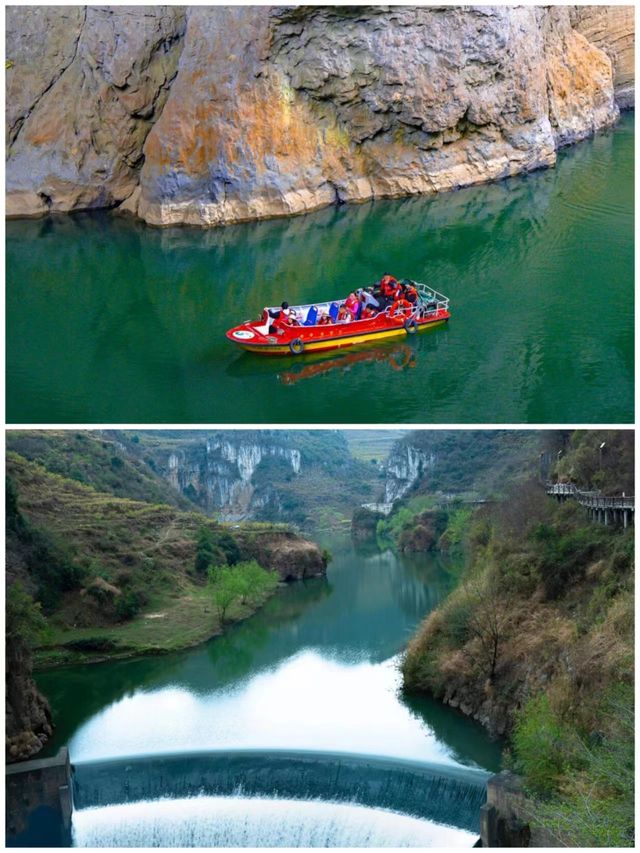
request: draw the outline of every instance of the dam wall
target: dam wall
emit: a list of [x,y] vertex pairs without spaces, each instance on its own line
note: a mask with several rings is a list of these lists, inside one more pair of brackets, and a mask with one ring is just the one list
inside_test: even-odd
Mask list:
[[6,770],[6,845],[10,847],[67,847],[71,845],[71,821],[73,808],[72,787],[72,772],[68,751],[64,746],[54,758],[33,760],[9,765]]
[[375,757],[307,752],[240,751],[233,753],[202,753],[150,756],[79,763],[74,766],[74,802],[77,809],[166,797],[179,798],[201,795],[266,795],[282,798],[331,800],[389,809],[479,833],[481,807],[486,800],[486,782],[489,774],[484,771]]

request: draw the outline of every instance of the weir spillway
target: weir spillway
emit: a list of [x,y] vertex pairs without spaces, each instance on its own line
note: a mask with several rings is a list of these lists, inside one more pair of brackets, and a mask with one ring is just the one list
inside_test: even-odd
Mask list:
[[[338,804],[384,810],[479,834],[480,810],[486,800],[486,784],[490,774],[477,769],[374,756],[306,751],[240,750],[220,752],[188,752],[146,755],[75,763],[70,766],[70,779],[73,795],[73,809],[79,817],[88,810],[129,804],[201,799],[205,797],[257,799]],[[22,847],[29,838],[23,834],[17,843]]]
[[96,806],[166,798],[182,798],[203,795],[230,796],[240,792],[246,796],[273,796],[285,799],[314,799],[353,803],[396,811],[473,831],[478,831],[480,809],[486,798],[486,782],[491,774],[480,770],[377,757],[304,751],[243,751],[233,752],[181,753],[79,763],[74,766],[74,804],[79,809]]

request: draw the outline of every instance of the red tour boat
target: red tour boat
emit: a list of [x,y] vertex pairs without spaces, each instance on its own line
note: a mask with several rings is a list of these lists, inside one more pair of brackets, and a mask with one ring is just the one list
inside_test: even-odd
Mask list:
[[338,319],[347,311],[341,310],[347,300],[292,306],[284,313],[280,307],[265,308],[259,320],[245,322],[227,331],[226,338],[247,351],[270,355],[298,355],[304,352],[319,352],[412,334],[427,327],[431,328],[446,323],[449,318],[449,299],[426,285],[410,281],[418,296],[414,303],[397,303],[379,311],[375,315],[361,319]]

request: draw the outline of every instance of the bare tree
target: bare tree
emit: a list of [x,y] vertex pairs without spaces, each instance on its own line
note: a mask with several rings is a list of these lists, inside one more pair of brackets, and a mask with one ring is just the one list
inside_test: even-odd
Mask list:
[[467,630],[469,638],[477,642],[466,645],[465,651],[475,665],[479,667],[490,681],[494,679],[509,620],[508,610],[505,604],[504,591],[498,589],[498,585],[490,572],[479,578],[473,578],[465,584],[468,612]]

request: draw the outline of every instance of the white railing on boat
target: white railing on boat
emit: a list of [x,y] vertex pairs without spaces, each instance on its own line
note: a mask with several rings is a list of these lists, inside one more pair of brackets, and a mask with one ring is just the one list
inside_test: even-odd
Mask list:
[[448,298],[434,289],[425,284],[416,282],[411,282],[418,292],[420,301],[427,306],[431,306],[433,310],[449,310],[449,298]]
[[[409,280],[418,292],[418,303],[410,309],[403,309],[402,313],[406,314],[407,318],[414,317],[420,311],[422,316],[427,316],[442,310],[449,311],[449,298],[425,284]],[[319,314],[324,313],[329,313],[332,304],[343,305],[347,299],[343,298],[329,301],[290,306],[290,310],[302,318],[303,324],[306,319],[309,310],[313,307],[317,309]],[[266,308],[268,312],[280,310],[280,305]],[[393,306],[389,306],[380,313],[388,314]],[[364,322],[365,319],[349,321],[355,323]]]

